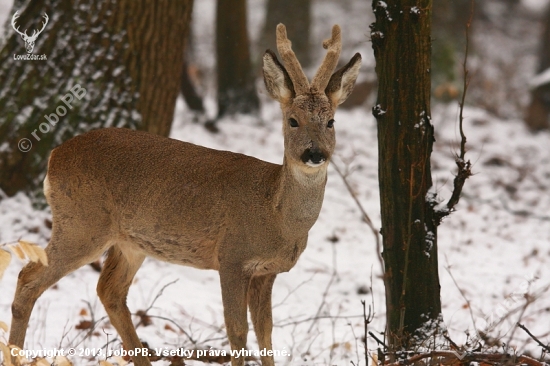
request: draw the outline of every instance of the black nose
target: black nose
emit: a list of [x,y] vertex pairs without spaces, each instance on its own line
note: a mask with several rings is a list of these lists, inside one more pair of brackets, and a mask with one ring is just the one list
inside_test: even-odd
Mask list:
[[302,154],[301,159],[304,163],[308,163],[318,164],[323,163],[326,159],[325,155],[323,153],[320,149],[316,148],[311,148],[309,149],[308,149]]

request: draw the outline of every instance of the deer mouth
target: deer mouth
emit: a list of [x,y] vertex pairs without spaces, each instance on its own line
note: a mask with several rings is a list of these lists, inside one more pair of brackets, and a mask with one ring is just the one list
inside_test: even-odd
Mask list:
[[318,167],[325,163],[327,159],[325,155],[320,149],[316,148],[312,148],[308,149],[302,154],[301,159],[303,163],[310,167]]

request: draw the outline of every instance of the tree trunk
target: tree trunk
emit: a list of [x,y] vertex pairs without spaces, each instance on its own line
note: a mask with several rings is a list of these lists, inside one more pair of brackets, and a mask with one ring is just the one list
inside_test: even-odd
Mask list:
[[15,20],[20,29],[39,29],[45,12],[49,17],[49,22],[37,39],[33,54],[46,56],[48,60],[36,61],[15,60],[13,55],[25,55],[24,41],[15,33],[11,34],[0,54],[0,108],[3,112],[0,117],[0,188],[10,196],[21,190],[35,193],[42,182],[50,149],[72,136],[92,129],[111,126],[136,128],[163,135],[169,135],[176,100],[180,87],[185,36],[187,31],[187,14],[192,8],[192,0],[174,1],[117,0],[102,2],[87,0],[33,0],[23,9],[17,9],[21,17]]
[[[429,324],[436,324],[441,314],[440,289],[438,273],[437,242],[437,228],[434,218],[434,208],[428,192],[432,184],[430,162],[434,133],[430,115],[430,59],[431,0],[388,0],[384,2],[373,0],[372,5],[377,21],[371,25],[371,36],[376,62],[376,71],[379,83],[377,104],[372,111],[377,120],[379,151],[379,184],[380,188],[383,244],[383,257],[385,264],[387,331],[392,351],[410,347],[425,338],[421,331]],[[416,341],[413,335],[420,336]]]
[[311,65],[310,42],[311,10],[311,0],[268,0],[267,4],[266,19],[262,33],[261,50],[270,49],[276,51],[276,26],[280,23],[284,23],[286,27],[289,39],[292,39],[292,47],[303,68]]
[[258,112],[259,107],[259,100],[255,88],[254,73],[251,66],[247,25],[246,0],[217,0],[216,31],[217,70],[218,90],[218,118],[239,113],[249,114]]
[[196,67],[190,66],[189,60],[192,59],[191,55],[193,51],[193,37],[192,32],[193,28],[191,24],[192,18],[192,12],[189,12],[188,17],[189,28],[187,35],[181,82],[181,93],[186,103],[193,115],[194,122],[204,122],[206,119],[206,113],[202,97],[197,91],[197,86],[194,81],[191,72],[192,69],[196,69]]
[[[531,95],[531,103],[527,110],[527,115],[525,121],[527,125],[532,131],[536,131],[550,128],[550,123],[549,119],[550,115],[550,81],[539,85],[532,90]],[[541,38],[539,56],[539,63],[538,74],[550,69],[550,8],[549,6],[544,17],[544,30]]]
[[181,91],[185,101],[190,110],[198,114],[204,115],[205,111],[203,101],[201,97],[197,92],[189,74],[187,62],[184,61],[181,82]]
[[[462,62],[465,46],[465,42],[464,31],[471,15],[471,0],[440,0],[433,2],[432,51],[432,70],[431,75],[434,93],[434,97],[440,100],[449,102],[457,99],[459,95],[459,90],[461,87],[461,82],[458,76],[460,68],[458,67]],[[469,48],[472,49],[472,42],[470,42]]]

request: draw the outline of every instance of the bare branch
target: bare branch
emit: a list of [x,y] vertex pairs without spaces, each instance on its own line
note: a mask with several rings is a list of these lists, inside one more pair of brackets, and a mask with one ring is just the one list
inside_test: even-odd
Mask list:
[[534,340],[545,350],[548,352],[550,352],[550,346],[546,345],[545,345],[535,336],[522,324],[518,322],[517,325],[518,327],[522,329]]
[[474,329],[478,329],[476,327],[475,318],[472,310],[470,301],[469,300],[466,296],[464,291],[462,289],[458,284],[453,275],[451,272],[450,266],[448,263],[445,269],[447,271],[456,287],[463,298],[466,302],[467,303],[470,315]]
[[434,351],[416,355],[403,360],[387,364],[385,366],[396,366],[411,365],[421,360],[428,358],[441,358],[454,359],[459,361],[463,364],[467,364],[470,362],[496,362],[500,364],[504,364],[508,361],[514,361],[531,366],[547,366],[548,364],[527,356],[522,355],[520,356],[496,353],[483,353],[477,352],[471,353],[465,352],[461,353],[456,351]]
[[331,160],[332,165],[335,169],[338,174],[342,179],[349,193],[356,204],[362,215],[363,220],[369,227],[375,239],[377,255],[378,257],[381,269],[381,273],[384,275],[385,272],[383,259],[381,255],[381,245],[380,241],[379,232],[374,225],[372,221],[363,206],[360,202],[357,196],[353,190],[346,177],[335,162]]
[[466,96],[469,84],[469,71],[467,67],[467,63],[469,50],[469,32],[471,25],[474,9],[474,0],[471,0],[471,6],[470,17],[466,25],[465,37],[466,41],[465,52],[463,64],[463,72],[464,76],[463,85],[463,90],[460,103],[459,122],[459,128],[461,139],[460,146],[460,150],[455,159],[458,170],[453,182],[453,191],[451,196],[444,209],[435,211],[434,215],[436,225],[440,224],[443,218],[447,216],[454,211],[454,208],[459,201],[465,181],[472,175],[471,170],[471,163],[469,160],[465,161],[466,145],[467,139],[463,127],[463,123],[464,119],[463,114]]

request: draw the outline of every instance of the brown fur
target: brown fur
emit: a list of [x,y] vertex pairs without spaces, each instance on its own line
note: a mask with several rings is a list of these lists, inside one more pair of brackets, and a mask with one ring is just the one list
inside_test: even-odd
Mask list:
[[[219,271],[227,333],[232,349],[246,348],[248,306],[260,347],[271,349],[271,291],[276,275],[291,269],[306,246],[309,230],[317,219],[322,205],[329,161],[335,145],[334,128],[326,127],[342,97],[341,88],[348,92],[353,86],[361,58],[355,57],[349,70],[356,70],[346,78],[339,74],[327,94],[311,90],[294,91],[292,74],[288,75],[273,53],[266,53],[264,60],[265,81],[270,94],[281,102],[285,150],[283,165],[272,164],[244,155],[211,149],[146,133],[115,128],[98,130],[73,138],[51,152],[44,189],[53,214],[52,238],[46,250],[50,265],[30,264],[21,271],[12,308],[13,317],[9,343],[23,348],[28,321],[36,299],[48,288],[70,272],[97,259],[106,250],[108,255],[97,286],[98,294],[126,349],[142,348],[125,301],[129,287],[135,274],[147,256],[172,263]],[[303,161],[304,153],[312,150],[322,155],[321,162]],[[151,365],[146,357],[134,356],[135,365]],[[262,365],[274,366],[273,357],[262,357]],[[232,359],[232,366],[243,366],[243,358]],[[298,121],[299,127],[290,127],[288,121],[291,117]]]

